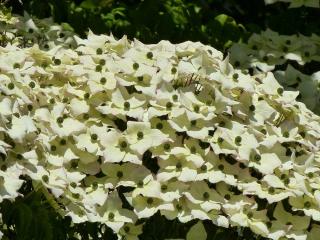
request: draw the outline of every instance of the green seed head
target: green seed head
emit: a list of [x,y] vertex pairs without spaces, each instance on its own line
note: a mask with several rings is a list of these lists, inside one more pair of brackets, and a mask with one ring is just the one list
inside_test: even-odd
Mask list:
[[130,104],[127,100],[125,103],[124,101],[124,109],[129,110],[130,108]]
[[137,139],[139,140],[143,139],[144,135],[143,132],[139,131],[137,134]]
[[249,108],[250,111],[255,111],[255,106],[254,105],[250,105]]
[[111,213],[108,214],[108,219],[112,221],[113,219],[114,221],[115,214],[111,212]]
[[59,124],[63,123],[64,120],[63,117],[58,117],[57,120],[58,125]]
[[35,82],[31,81],[29,84],[30,89],[31,88],[35,88],[36,84],[35,86]]
[[15,86],[14,85],[13,83],[9,83],[8,85],[8,89],[11,90],[13,90]]
[[311,207],[311,203],[308,201],[307,200],[304,204],[304,207],[308,209],[309,208]]
[[139,68],[139,64],[137,63],[133,63],[133,69],[136,70]]
[[166,151],[170,150],[171,147],[169,143],[165,143],[163,146]]
[[163,129],[163,124],[160,122],[156,124],[156,128],[160,130]]
[[242,139],[241,136],[237,136],[235,139],[235,142],[237,145],[241,143]]
[[43,175],[42,178],[43,182],[48,183],[49,181],[49,176],[47,175]]
[[105,77],[102,77],[100,80],[101,85],[102,84],[105,84],[107,81]]
[[206,171],[207,170],[207,166],[206,165],[202,165],[201,167],[201,171]]
[[106,62],[105,59],[100,59],[99,61],[99,65],[103,65],[101,66],[105,65]]
[[278,94],[281,95],[282,95],[284,91],[283,88],[278,88],[277,91]]
[[119,179],[123,177],[123,172],[122,171],[118,171],[117,174],[117,176]]
[[148,59],[152,59],[153,57],[153,53],[152,52],[148,52],[146,56],[147,56]]
[[61,60],[59,59],[54,59],[54,64],[56,65],[60,65],[61,64]]
[[173,105],[171,102],[167,102],[166,105],[167,110],[171,110],[171,109]]
[[270,194],[273,194],[275,192],[275,188],[274,187],[270,187],[268,190],[269,195]]
[[236,80],[239,78],[239,74],[238,73],[234,73],[232,77],[235,81]]
[[148,199],[147,197],[147,204],[151,205],[154,201],[153,198],[149,197]]
[[127,148],[128,145],[126,141],[121,141],[120,144],[120,148],[123,149]]
[[261,159],[261,155],[257,154],[254,156],[254,160],[256,161],[260,161]]
[[102,70],[102,65],[97,65],[95,70],[97,71],[95,72],[101,72]]
[[204,192],[203,194],[203,198],[206,200],[209,199],[210,196],[208,192]]
[[100,48],[99,47],[96,51],[97,55],[101,55],[103,52],[104,51]]
[[98,135],[96,134],[91,134],[91,138],[94,142],[95,141],[98,139]]

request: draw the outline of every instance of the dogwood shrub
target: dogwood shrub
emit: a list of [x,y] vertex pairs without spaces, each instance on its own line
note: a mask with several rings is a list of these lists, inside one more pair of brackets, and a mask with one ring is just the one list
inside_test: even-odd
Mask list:
[[[300,92],[284,90],[271,73],[258,73],[253,76],[234,68],[223,54],[215,49],[197,42],[184,42],[176,45],[166,41],[148,45],[137,40],[131,41],[126,38],[116,39],[111,35],[96,35],[90,32],[85,40],[73,35],[74,44],[69,47],[54,40],[52,46],[47,50],[35,43],[30,47],[24,47],[14,41],[0,48],[0,182],[0,202],[6,199],[13,200],[22,194],[18,192],[23,183],[21,175],[32,179],[34,189],[42,192],[54,208],[63,216],[70,216],[74,223],[89,222],[99,222],[111,228],[120,238],[137,239],[142,230],[141,219],[146,219],[159,212],[168,219],[179,219],[182,223],[194,220],[209,220],[221,227],[248,227],[257,235],[274,239],[316,239],[319,230],[320,208],[319,204],[320,118],[307,109],[304,104],[295,100]],[[200,223],[196,228],[204,230]]]
[[267,30],[258,34],[254,34],[249,38],[248,43],[235,43],[230,49],[231,59],[231,63],[238,68],[243,70],[250,69],[255,73],[273,71],[276,78],[286,90],[298,90],[299,94],[297,100],[304,102],[308,108],[320,115],[320,109],[318,106],[320,98],[320,72],[318,71],[311,74],[305,74],[299,71],[297,67],[316,62],[320,62],[320,37],[317,35],[308,36],[300,35],[281,35],[267,28]]

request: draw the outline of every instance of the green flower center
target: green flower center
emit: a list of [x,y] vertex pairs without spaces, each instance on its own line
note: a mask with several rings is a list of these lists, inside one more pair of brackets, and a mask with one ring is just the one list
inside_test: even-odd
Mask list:
[[35,88],[35,82],[31,81],[29,84],[30,89],[31,88]]
[[207,198],[208,200],[210,196],[208,192],[204,192],[203,194],[203,198],[206,200]]
[[125,101],[124,104],[124,108],[125,110],[129,110],[130,108],[130,103],[127,101]]
[[236,80],[239,78],[239,74],[238,73],[234,73],[232,77],[235,81]]
[[60,65],[61,64],[61,60],[59,59],[54,59],[54,64],[56,65]]
[[261,129],[260,132],[265,135],[266,133],[267,135],[267,133],[266,129]]
[[89,120],[89,114],[85,113],[84,115],[83,113],[83,119],[87,120],[88,118]]
[[98,55],[101,55],[103,52],[104,51],[100,48],[99,47],[96,51],[97,56]]
[[43,175],[42,178],[43,182],[48,183],[49,181],[49,176],[47,175]]
[[97,65],[95,69],[96,71],[97,72],[101,72],[102,70],[102,65]]
[[224,170],[224,165],[220,164],[219,166],[218,164],[218,169],[222,171]]
[[105,79],[107,78],[103,77],[100,79],[100,83],[103,84],[105,84],[107,80]]
[[95,141],[98,139],[98,135],[96,134],[91,134],[91,138],[94,142]]
[[152,59],[153,57],[153,53],[152,52],[148,52],[146,55],[148,59]]
[[254,105],[250,105],[249,108],[250,111],[255,111],[255,106]]
[[124,229],[124,230],[127,234],[130,230],[130,227],[129,226],[125,226]]
[[133,69],[136,70],[139,68],[139,64],[137,63],[133,63]]
[[100,59],[99,61],[99,65],[103,65],[101,66],[105,65],[106,62],[105,59]]
[[157,123],[156,126],[157,129],[161,130],[163,128],[163,124],[161,123]]
[[116,174],[119,179],[123,177],[123,172],[122,171],[118,171],[117,174]]
[[80,195],[79,193],[72,193],[73,198],[77,199],[81,196]]
[[147,204],[151,205],[154,201],[153,198],[149,197],[148,199],[147,197]]
[[139,180],[137,184],[138,187],[143,187],[144,184],[142,180]]
[[286,131],[283,133],[283,137],[288,138],[289,137],[289,133],[290,132]]
[[242,140],[241,136],[238,136],[235,138],[235,142],[238,146],[240,144]]
[[58,125],[59,124],[63,123],[64,119],[63,117],[58,117],[56,121],[57,121]]
[[84,99],[88,99],[90,96],[90,94],[89,93],[85,93],[84,95]]
[[167,102],[166,105],[167,110],[171,110],[171,109],[173,105],[171,102]]
[[202,165],[200,169],[202,170],[200,171],[206,171],[207,170],[207,166],[206,165]]
[[57,147],[55,145],[51,145],[51,148],[50,146],[51,151],[56,151]]
[[308,201],[307,200],[304,204],[304,207],[308,209],[309,208],[311,207],[311,203]]
[[144,133],[140,131],[137,133],[137,139],[139,140],[143,139],[144,135]]
[[61,139],[60,141],[60,145],[66,145],[66,140],[65,139]]
[[281,95],[282,95],[284,91],[283,88],[278,88],[277,91],[278,94]]
[[254,156],[254,160],[256,161],[260,161],[261,159],[261,155],[257,154]]
[[182,167],[181,161],[180,163],[179,161],[176,165],[176,169],[180,170]]
[[170,150],[171,147],[169,143],[165,143],[164,146],[163,146],[166,151]]
[[275,192],[275,188],[274,187],[270,187],[268,190],[269,195],[270,194],[273,194]]
[[13,83],[9,83],[8,86],[9,91],[10,90],[14,89],[14,87],[15,87]]
[[165,184],[161,186],[161,191],[166,191],[168,187],[167,188],[167,184],[166,186]]
[[311,172],[310,171],[307,175],[309,178],[313,178],[314,176],[315,175]]
[[174,74],[176,74],[177,70],[177,68],[176,67],[172,67],[171,69],[171,73]]
[[121,141],[120,144],[120,148],[123,149],[127,148],[128,145],[126,141]]
[[112,221],[113,219],[114,221],[115,214],[111,212],[108,214],[108,219]]

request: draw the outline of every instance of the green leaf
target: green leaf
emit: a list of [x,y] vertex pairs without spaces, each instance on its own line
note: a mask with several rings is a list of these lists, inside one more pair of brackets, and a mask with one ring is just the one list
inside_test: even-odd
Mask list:
[[32,212],[31,208],[24,203],[23,204],[22,202],[18,204],[14,210],[13,216],[15,217],[16,221],[16,227],[17,235],[18,239],[28,239],[28,237],[30,233],[30,228],[33,215]]
[[196,224],[191,227],[187,234],[186,239],[187,240],[206,240],[207,238],[207,234],[205,229],[201,221],[198,221]]

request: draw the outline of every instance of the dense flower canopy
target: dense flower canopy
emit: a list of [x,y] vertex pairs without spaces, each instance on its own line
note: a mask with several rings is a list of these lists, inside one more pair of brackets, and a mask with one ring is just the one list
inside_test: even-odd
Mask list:
[[[169,219],[178,219],[184,223],[194,219],[211,220],[214,224],[224,227],[235,226],[248,227],[256,234],[273,239],[289,238],[298,239],[314,238],[320,227],[312,222],[319,221],[320,208],[318,201],[320,190],[318,182],[320,154],[320,118],[307,109],[304,104],[295,100],[299,93],[295,91],[285,91],[271,73],[258,72],[253,76],[234,68],[229,62],[229,57],[223,58],[223,54],[215,49],[197,42],[185,42],[175,45],[167,41],[146,45],[137,40],[129,41],[125,36],[119,40],[107,35],[96,35],[90,31],[87,40],[70,35],[70,46],[57,44],[55,38],[45,40],[53,43],[45,50],[43,45],[34,44],[30,47],[21,48],[21,42],[15,41],[0,49],[0,117],[1,187],[0,200],[16,198],[23,181],[19,177],[23,175],[30,176],[36,189],[41,189],[59,205],[61,214],[71,217],[74,223],[89,221],[104,223],[120,236],[135,240],[141,232],[141,225],[135,225],[138,219],[150,217],[159,211]],[[283,207],[284,200],[288,202],[293,211],[302,211],[303,215],[295,215]],[[271,218],[266,213],[272,203],[275,207]],[[133,208],[123,207],[125,202]],[[126,193],[121,193],[121,188],[126,188]]]
[[[319,61],[319,37],[313,36],[311,41],[303,36],[294,37],[280,36],[270,31],[251,37],[248,44],[233,45],[230,58],[212,47],[191,41],[175,44],[165,41],[154,44],[144,44],[138,40],[130,41],[125,37],[117,39],[110,35],[96,35],[90,31],[86,39],[79,38],[63,27],[51,24],[50,19],[37,22],[28,17],[18,18],[0,14],[0,19],[6,31],[6,42],[0,50],[0,201],[16,199],[24,182],[21,176],[32,178],[34,189],[41,190],[58,212],[64,216],[70,216],[74,223],[97,222],[105,224],[121,237],[137,239],[143,228],[138,219],[148,218],[159,212],[168,219],[176,219],[184,223],[193,220],[209,220],[221,227],[248,227],[257,235],[274,239],[316,239],[319,232],[320,208],[319,204],[320,118],[308,109],[316,109],[318,96],[319,74],[303,75],[289,64],[285,71],[268,72],[289,59],[302,65],[311,60]],[[283,90],[294,85],[300,78],[303,82],[290,90],[300,90],[304,104],[299,101],[299,92]],[[193,231],[204,231],[201,225],[195,225]],[[253,68],[252,75],[241,69]],[[300,46],[292,46],[297,41]]]
[[[299,36],[281,35],[268,29],[260,34],[253,34],[249,39],[247,44],[241,43],[235,44],[230,48],[231,56],[231,63],[238,68],[245,70],[246,69],[250,69],[255,73],[273,71],[277,80],[286,90],[298,90],[299,94],[297,100],[305,103],[307,107],[315,112],[315,113],[320,114],[320,108],[318,107],[320,99],[320,70],[309,75],[302,73],[296,67],[305,65],[311,62],[320,62],[320,36],[314,34],[311,36],[297,35]],[[295,67],[291,66],[294,64],[298,66]],[[279,70],[280,66],[283,70]]]

